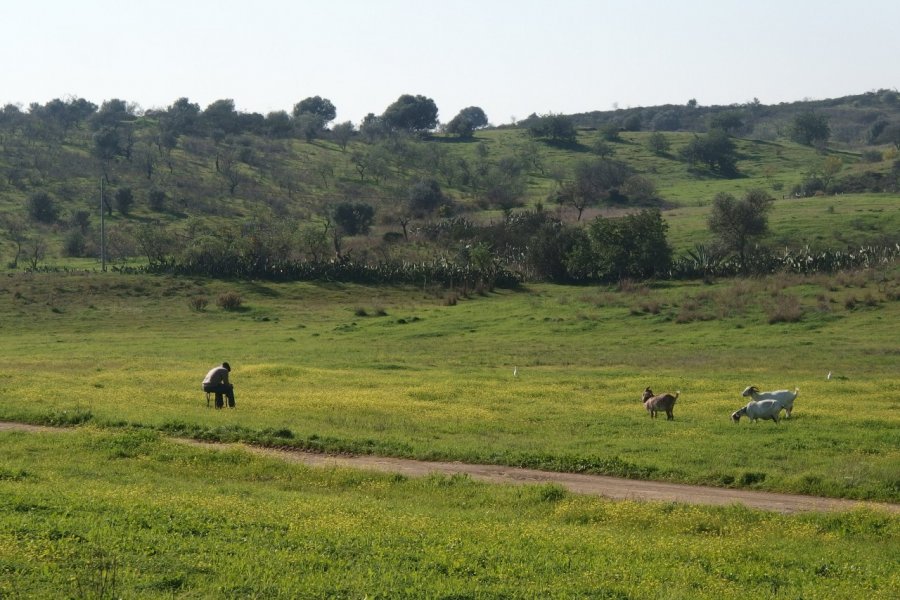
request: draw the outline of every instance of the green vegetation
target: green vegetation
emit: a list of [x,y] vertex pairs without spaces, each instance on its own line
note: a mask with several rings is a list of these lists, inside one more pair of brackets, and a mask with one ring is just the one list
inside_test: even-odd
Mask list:
[[[443,132],[434,133],[437,108],[428,97],[403,95],[379,116],[371,114],[356,128],[348,122],[329,126],[336,108],[318,95],[298,102],[290,114],[284,111],[263,115],[237,113],[231,100],[218,100],[204,109],[183,98],[164,109],[141,111],[117,98],[97,107],[83,100],[53,101],[23,111],[9,105],[0,110],[0,253],[5,264],[30,269],[50,265],[95,267],[101,247],[98,209],[105,211],[107,259],[114,265],[196,262],[198,253],[210,257],[229,250],[268,265],[290,260],[318,263],[336,258],[353,264],[447,262],[468,246],[491,240],[484,248],[499,267],[533,277],[548,277],[539,264],[565,259],[538,255],[551,249],[573,247],[571,240],[547,246],[544,223],[576,230],[597,219],[659,208],[671,229],[675,253],[686,252],[708,237],[704,223],[714,197],[723,193],[738,197],[759,190],[776,198],[771,218],[805,200],[828,211],[834,194],[852,194],[862,205],[876,191],[878,200],[896,203],[900,170],[894,143],[894,96],[884,94],[843,99],[828,106],[734,107],[660,107],[590,116],[534,115],[513,127],[485,128],[487,117],[477,105],[464,109]],[[846,244],[887,244],[896,242],[896,209],[875,223],[840,220],[832,231],[815,226],[819,240],[773,234],[759,241],[768,248],[846,248]],[[815,148],[788,140],[791,122],[813,111],[818,121],[828,118],[845,139],[815,140]],[[454,219],[475,228],[517,217],[525,224],[514,237],[491,231],[467,239],[433,235],[434,228]],[[694,215],[700,219],[699,235],[684,239],[676,233],[694,227]],[[852,124],[875,119],[870,132]],[[678,113],[679,119],[656,118],[663,113]],[[97,187],[104,182],[103,204]],[[226,248],[235,239],[244,246]]]
[[[649,286],[628,283],[620,289],[534,286],[520,291],[464,296],[437,288],[372,288],[335,284],[265,284],[114,275],[11,275],[4,278],[0,317],[3,332],[0,419],[45,423],[85,421],[106,427],[133,425],[206,439],[243,440],[313,449],[504,464],[836,496],[897,501],[899,497],[897,426],[890,390],[897,381],[895,341],[891,327],[900,310],[896,270],[823,277],[780,276],[775,278]],[[733,426],[727,416],[745,402],[738,392],[751,383],[766,388],[801,387],[794,419],[779,425]],[[209,366],[224,359],[234,366],[238,411],[208,412],[198,382]],[[682,390],[674,423],[661,427],[647,418],[637,398],[647,385],[657,391]],[[749,471],[763,476],[746,480]]]
[[[480,107],[468,107],[436,134],[437,108],[428,97],[404,95],[378,116],[331,126],[336,107],[319,95],[267,116],[239,114],[228,99],[201,109],[183,97],[164,110],[138,111],[120,99],[95,107],[81,99],[0,110],[0,257],[9,268],[0,275],[0,419],[69,427],[67,432],[0,434],[0,597],[246,597],[309,597],[892,598],[900,584],[897,518],[871,511],[785,517],[744,510],[615,502],[574,496],[555,486],[490,487],[457,477],[417,479],[290,466],[235,451],[216,453],[174,443],[169,436],[306,449],[486,463],[900,503],[897,346],[900,163],[897,159],[896,93],[881,91],[823,104],[660,107],[578,115],[534,115],[513,127],[490,128]],[[745,403],[739,392],[750,383],[768,389],[800,387],[792,420],[732,425],[728,415]],[[238,408],[208,410],[199,382],[210,366],[230,361]],[[638,399],[647,385],[658,393],[681,390],[673,422],[649,419]],[[119,273],[98,273],[99,209],[105,214],[107,258]],[[759,212],[723,226],[751,198]],[[757,277],[722,279],[741,270]]]
[[571,495],[556,486],[507,487],[475,483],[466,478],[435,476],[419,479],[335,469],[312,469],[252,456],[242,451],[217,452],[177,445],[147,431],[128,429],[111,432],[85,428],[69,433],[0,433],[0,595],[7,597],[276,598],[484,598],[639,598],[867,597],[876,600],[892,598],[898,584],[898,519],[865,510],[835,515],[777,516],[736,507],[714,508],[609,501]]

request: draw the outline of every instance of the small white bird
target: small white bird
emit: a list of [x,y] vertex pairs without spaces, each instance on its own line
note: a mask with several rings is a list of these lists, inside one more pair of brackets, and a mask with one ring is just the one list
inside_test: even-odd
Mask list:
[[518,376],[518,371],[517,366],[515,366],[513,372],[513,376],[516,377]]
[[832,372],[830,371],[829,371],[826,377],[826,380],[830,380],[832,376]]

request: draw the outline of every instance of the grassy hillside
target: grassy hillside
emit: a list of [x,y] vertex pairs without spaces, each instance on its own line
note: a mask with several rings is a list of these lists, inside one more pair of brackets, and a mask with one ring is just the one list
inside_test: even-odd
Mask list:
[[[253,134],[215,138],[185,134],[170,151],[159,146],[156,118],[146,115],[129,124],[131,144],[128,155],[104,161],[93,154],[93,133],[85,123],[57,135],[12,128],[0,134],[0,218],[22,218],[27,239],[46,243],[42,264],[92,264],[97,255],[101,178],[110,212],[106,224],[112,236],[117,259],[140,258],[140,249],[133,244],[134,230],[144,224],[173,226],[182,230],[202,224],[225,223],[265,216],[319,227],[339,202],[362,202],[375,208],[375,225],[368,235],[348,240],[348,247],[383,253],[382,235],[400,232],[410,187],[421,179],[436,179],[465,217],[479,222],[502,219],[502,211],[484,188],[471,183],[471,177],[501,178],[514,173],[515,198],[506,201],[519,210],[541,204],[567,222],[575,222],[576,211],[549,198],[560,182],[572,179],[577,163],[597,159],[592,150],[602,133],[582,128],[575,144],[553,144],[531,138],[525,129],[505,128],[479,131],[470,142],[439,136],[428,139],[397,138],[370,144],[357,137],[344,148],[329,140],[276,139]],[[649,132],[622,132],[619,141],[608,143],[613,159],[622,161],[657,187],[657,200],[603,205],[586,210],[584,221],[600,214],[611,216],[650,205],[665,209],[676,249],[683,250],[708,239],[703,220],[712,198],[721,191],[739,196],[750,188],[763,188],[780,201],[773,215],[772,241],[778,245],[841,245],[881,241],[897,232],[897,194],[807,199],[808,213],[787,202],[792,188],[812,174],[822,173],[828,159],[840,161],[836,179],[890,172],[892,154],[883,146],[885,160],[866,162],[858,151],[832,150],[824,153],[783,140],[736,139],[738,176],[729,178],[692,168],[679,158],[679,152],[696,134],[684,132],[664,132],[672,147],[662,156],[648,150]],[[29,216],[29,202],[38,193],[48,193],[57,213],[43,223]],[[6,235],[0,250],[7,263],[17,247],[12,236]],[[65,249],[76,228],[86,240],[75,253]],[[119,208],[116,195],[126,188],[133,193],[132,206]],[[815,205],[829,211],[829,227],[821,227]],[[856,211],[880,211],[877,219],[857,219]],[[423,220],[413,218],[410,228],[414,233]]]

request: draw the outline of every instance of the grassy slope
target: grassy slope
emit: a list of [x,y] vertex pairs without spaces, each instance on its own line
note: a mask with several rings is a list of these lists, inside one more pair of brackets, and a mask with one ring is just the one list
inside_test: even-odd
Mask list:
[[[7,276],[0,291],[3,373],[0,377],[0,418],[45,422],[66,419],[88,410],[99,424],[133,423],[218,436],[263,436],[282,430],[273,441],[329,449],[515,464],[841,496],[900,500],[896,400],[882,392],[897,382],[895,341],[889,326],[900,314],[895,273],[878,273],[865,276],[806,280],[783,278],[702,286],[691,283],[625,292],[546,286],[476,298],[451,307],[421,290],[376,289],[339,285],[233,283],[91,275]],[[727,416],[743,403],[738,392],[751,382],[765,388],[800,386],[795,420],[781,424],[731,424]],[[207,368],[226,358],[235,368],[239,411],[206,411],[198,382]],[[674,424],[649,420],[637,399],[647,385],[658,391],[682,390]],[[191,312],[187,299],[201,292],[212,298],[227,289],[235,289],[247,299],[245,312]],[[791,309],[793,297],[805,313],[800,322],[769,325],[767,320]]]
[[573,496],[554,486],[509,487],[478,484],[464,478],[432,477],[412,480],[388,475],[299,467],[237,451],[221,453],[180,446],[145,431],[102,432],[90,428],[71,433],[0,433],[0,595],[16,598],[58,597],[65,592],[77,597],[216,598],[423,598],[811,598],[891,598],[899,584],[898,519],[865,511],[831,515],[779,516],[742,509],[643,504]]
[[[184,224],[189,216],[205,219],[244,217],[273,209],[312,219],[326,206],[347,198],[369,202],[378,209],[379,221],[371,239],[358,243],[375,244],[383,232],[399,228],[388,217],[398,198],[403,198],[410,182],[422,177],[437,176],[422,164],[409,168],[394,163],[383,180],[361,179],[351,159],[355,150],[367,151],[368,146],[354,141],[344,152],[328,141],[302,142],[298,140],[272,141],[245,136],[232,150],[239,153],[246,143],[251,150],[250,164],[238,163],[243,179],[233,196],[228,193],[226,179],[215,171],[215,149],[209,141],[184,139],[173,155],[171,171],[163,162],[157,163],[152,179],[148,180],[138,157],[134,163],[113,164],[110,191],[129,185],[135,192],[136,203],[130,218],[114,213],[107,225],[153,221]],[[690,171],[677,157],[679,148],[691,140],[692,133],[666,133],[673,145],[669,156],[656,156],[646,148],[647,132],[623,133],[621,142],[613,144],[614,158],[628,162],[639,173],[654,180],[667,206],[679,209],[666,214],[675,247],[682,251],[708,239],[705,219],[710,202],[718,191],[739,195],[752,187],[762,187],[780,199],[808,173],[821,168],[826,157],[809,148],[786,142],[737,140],[740,178],[728,179]],[[864,243],[896,234],[900,220],[897,195],[862,195],[839,200],[824,198],[779,202],[772,217],[773,241],[777,244],[835,246]],[[35,164],[28,172],[31,182],[24,190],[0,181],[0,213],[15,212],[22,214],[29,194],[42,189],[53,193],[65,215],[76,210],[96,211],[99,168],[86,154],[90,138],[86,131],[74,131],[61,147],[28,144],[12,135],[5,136],[3,150],[16,155],[18,163]],[[477,149],[481,145],[488,147],[487,160],[493,163],[508,155],[528,155],[528,148],[536,149],[540,164],[528,167],[525,206],[547,201],[556,173],[570,177],[576,163],[594,157],[588,150],[599,135],[596,131],[581,131],[576,146],[562,148],[531,140],[523,129],[481,130],[472,142],[437,140],[415,143],[421,156],[437,150],[477,165]],[[448,187],[442,179],[442,186],[478,219],[499,218],[499,212],[481,210],[468,189]],[[845,161],[840,176],[868,169],[885,170],[890,163],[862,164],[853,152],[831,151]],[[167,192],[171,211],[157,214],[146,207],[146,193],[153,187]],[[48,258],[55,263],[64,229],[44,232],[54,243]],[[881,211],[874,220],[872,214],[844,219],[841,208],[846,203],[861,211]],[[834,204],[836,209],[823,227],[818,207],[824,211]],[[800,232],[782,220],[801,218]],[[573,209],[561,211],[564,219],[575,220]],[[798,214],[802,206],[811,209],[809,214]],[[584,218],[598,214],[590,209]],[[3,255],[13,251],[8,243]]]

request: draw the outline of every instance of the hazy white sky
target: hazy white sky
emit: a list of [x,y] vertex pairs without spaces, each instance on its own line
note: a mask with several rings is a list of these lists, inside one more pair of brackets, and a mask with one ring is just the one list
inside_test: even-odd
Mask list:
[[764,105],[807,98],[820,99],[900,86],[900,0],[536,0],[68,0],[0,0],[0,104],[45,103],[54,98],[83,97],[97,104],[115,97],[147,107],[166,107],[182,96],[205,107],[217,99],[231,98],[241,112],[290,111],[299,100],[317,94],[333,101],[340,121],[358,121],[369,112],[379,114],[402,93],[421,94],[434,99],[445,123],[465,106],[480,105],[495,125],[533,113],[569,113],[684,102],[694,97],[702,105],[742,103],[757,97]]

